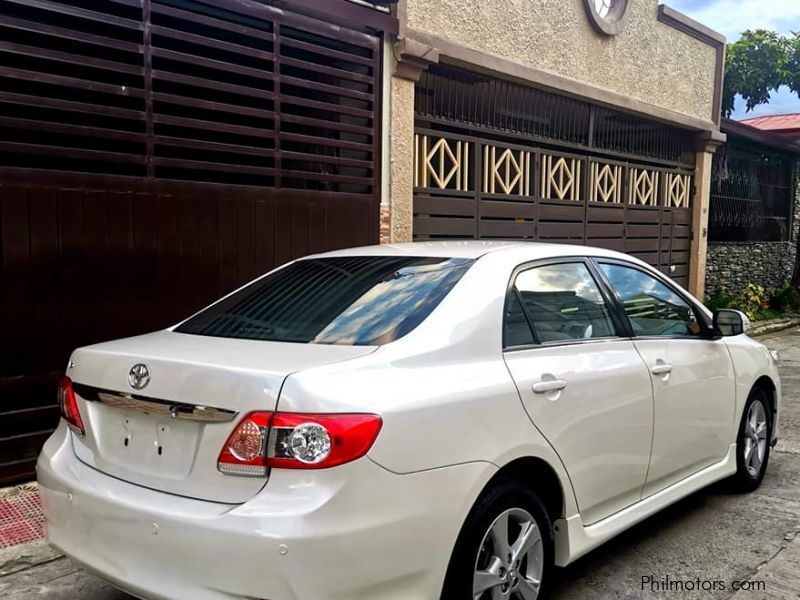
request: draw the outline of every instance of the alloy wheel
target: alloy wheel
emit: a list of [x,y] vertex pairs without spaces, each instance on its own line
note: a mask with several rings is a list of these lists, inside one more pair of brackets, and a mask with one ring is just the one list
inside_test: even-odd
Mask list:
[[491,524],[483,537],[474,569],[473,584],[473,600],[534,600],[538,597],[541,584],[544,561],[544,548],[541,533],[532,515],[522,508],[511,508],[501,513]]
[[751,405],[746,419],[744,433],[744,461],[748,474],[754,478],[758,476],[762,468],[767,447],[767,433],[768,427],[766,410],[761,400],[755,400]]

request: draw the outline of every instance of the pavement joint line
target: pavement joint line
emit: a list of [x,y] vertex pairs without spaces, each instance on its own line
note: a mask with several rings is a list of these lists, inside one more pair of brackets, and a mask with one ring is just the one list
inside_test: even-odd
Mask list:
[[[50,559],[36,562],[29,562],[23,560],[27,557],[23,555],[22,557],[10,560],[0,566],[0,581],[4,578],[26,572],[26,571],[59,561],[66,560],[68,559],[63,555],[54,557]],[[27,562],[26,565],[14,570],[4,571],[5,567],[10,564],[18,563],[19,562]]]
[[[751,573],[746,577],[751,578],[755,576],[770,565],[770,563],[780,556],[780,554],[790,546],[800,532],[800,528],[788,530],[776,551],[766,559],[757,565]],[[734,591],[726,597],[730,599],[738,596],[741,597],[741,591]]]
[[[788,542],[793,541],[795,537],[797,532],[793,530],[789,530],[784,536],[784,538],[779,547],[770,557],[760,563],[756,568],[756,572],[760,571],[781,554],[788,546]],[[792,534],[790,538],[787,541],[787,537]]]
[[[800,506],[800,500],[789,498],[765,491],[759,491],[755,494],[760,498],[761,498],[778,502],[782,504],[788,504],[794,506]],[[797,531],[800,532],[800,526]]]
[[58,580],[75,575],[75,574],[80,572],[80,568],[76,568],[68,573],[64,573],[54,577],[44,580],[37,582],[36,586],[41,586],[45,584],[51,583]]
[[792,504],[800,504],[800,500],[796,500],[787,498],[767,492],[759,492],[758,495],[763,498],[768,498],[774,500],[778,500],[782,502],[788,502]]
[[[762,580],[774,589],[754,591],[739,590],[728,596],[729,599],[754,600],[774,600],[789,598],[780,591],[796,590],[795,585],[796,581],[793,568],[787,578],[786,569],[781,570],[784,554],[794,552],[800,555],[800,538],[798,538],[800,527],[797,529],[788,530],[778,550],[769,558],[757,567],[753,575],[761,574]],[[790,557],[788,560],[794,564],[798,557]],[[800,593],[790,592],[792,598],[796,593],[799,598]]]

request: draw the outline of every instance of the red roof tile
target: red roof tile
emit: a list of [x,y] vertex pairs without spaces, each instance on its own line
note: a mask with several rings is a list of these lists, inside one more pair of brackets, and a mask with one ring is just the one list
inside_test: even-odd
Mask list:
[[775,131],[800,130],[800,113],[795,114],[777,115],[756,117],[742,120],[740,122],[759,129],[767,131]]

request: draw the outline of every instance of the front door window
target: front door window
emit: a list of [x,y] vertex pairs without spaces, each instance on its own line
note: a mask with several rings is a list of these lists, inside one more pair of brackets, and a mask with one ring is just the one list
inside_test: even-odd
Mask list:
[[664,336],[698,336],[701,332],[694,310],[683,298],[653,276],[634,268],[613,264],[602,264],[601,268],[622,303],[635,335],[643,337]]

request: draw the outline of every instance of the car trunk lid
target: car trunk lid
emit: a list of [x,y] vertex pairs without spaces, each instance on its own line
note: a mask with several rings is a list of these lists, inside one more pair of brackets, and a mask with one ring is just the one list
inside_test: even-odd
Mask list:
[[[79,349],[73,354],[67,374],[72,378],[86,432],[84,437],[74,436],[75,453],[81,461],[107,474],[135,484],[182,496],[227,503],[242,503],[254,496],[266,484],[266,479],[224,475],[216,469],[219,453],[237,423],[250,411],[275,411],[283,381],[291,373],[368,354],[376,348],[365,346],[319,345],[218,338],[164,331]],[[135,389],[128,380],[134,365],[145,365],[150,379],[139,389]]]

